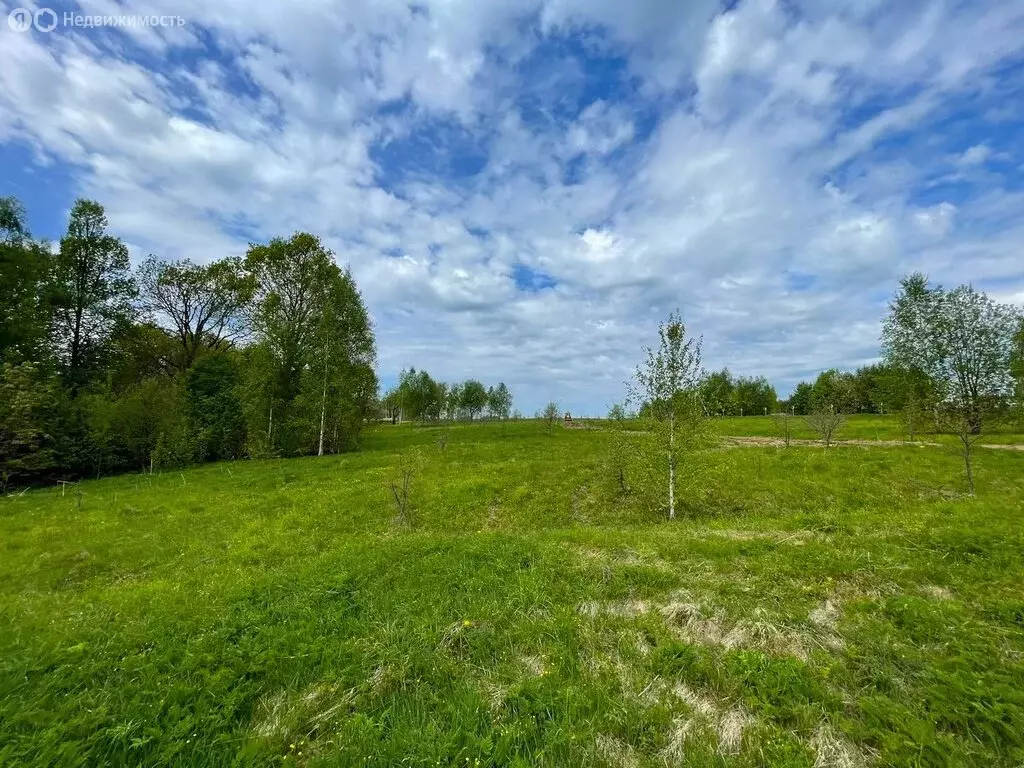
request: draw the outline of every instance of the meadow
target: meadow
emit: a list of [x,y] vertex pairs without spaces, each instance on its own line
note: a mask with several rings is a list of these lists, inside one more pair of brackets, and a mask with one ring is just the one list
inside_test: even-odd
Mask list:
[[[611,429],[547,430],[538,422],[372,428],[359,452],[321,458],[228,462],[154,474],[132,474],[28,491],[0,499],[0,766],[572,766],[1020,766],[1024,755],[1024,451],[978,450],[976,497],[966,496],[960,458],[942,445],[903,445],[895,417],[856,417],[840,437],[893,442],[832,447],[743,445],[706,451],[700,478],[684,490],[680,518],[670,523],[642,487],[650,478],[628,473],[625,493],[608,459],[630,436]],[[770,418],[716,420],[719,435],[771,436]],[[409,467],[409,512],[399,523],[391,487]],[[1024,443],[1024,436],[1004,431],[992,443]]]

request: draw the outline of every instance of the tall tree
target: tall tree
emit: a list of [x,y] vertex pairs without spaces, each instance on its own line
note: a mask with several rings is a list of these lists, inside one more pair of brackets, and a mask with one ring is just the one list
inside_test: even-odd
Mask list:
[[445,397],[443,413],[445,418],[450,421],[454,421],[458,419],[460,414],[462,398],[462,385],[456,382],[448,385]]
[[290,239],[275,238],[265,245],[251,244],[243,265],[254,286],[254,303],[251,320],[258,338],[266,347],[274,363],[274,372],[267,418],[272,446],[277,445],[289,453],[298,451],[305,439],[301,434],[303,428],[291,421],[291,408],[300,391],[311,343],[320,323],[324,299],[324,288],[332,279],[333,255],[316,236],[306,233],[296,233]]
[[1024,317],[1019,322],[1019,327],[1013,338],[1013,349],[1011,363],[1011,372],[1014,382],[1014,398],[1018,421],[1024,422]]
[[766,415],[775,409],[777,398],[776,391],[765,377],[741,377],[735,381],[734,399],[736,406],[741,415]]
[[[355,444],[363,422],[368,415],[377,394],[377,380],[374,371],[376,360],[375,344],[370,319],[351,274],[332,265],[330,276],[323,289],[319,320],[310,350],[312,354],[309,368],[321,377],[317,455],[338,451]],[[431,381],[431,393],[436,401],[437,384]],[[431,411],[439,413],[440,407],[438,403]]]
[[135,293],[135,287],[131,278],[128,251],[123,242],[107,232],[108,223],[103,207],[95,201],[78,199],[72,209],[66,234],[61,240],[53,269],[54,308],[53,327],[55,338],[68,383],[73,390],[85,384],[100,361],[106,345],[116,324],[130,316],[130,303]]
[[194,448],[196,460],[209,461],[239,457],[244,447],[245,433],[244,413],[239,396],[239,376],[237,352],[204,355],[189,368],[185,376],[184,401],[189,439]]
[[512,394],[504,382],[500,382],[496,387],[492,387],[488,390],[487,403],[487,409],[492,418],[496,418],[500,420],[507,420],[511,411],[512,401]]
[[173,262],[161,262],[151,255],[139,268],[140,297],[143,309],[156,323],[169,325],[178,343],[178,351],[171,363],[180,372],[187,371],[203,351],[223,351],[244,334],[243,312],[252,297],[254,281],[243,272],[241,259],[227,258],[199,266],[186,259]]
[[4,492],[12,479],[27,478],[52,466],[54,459],[49,429],[52,425],[50,413],[55,396],[51,380],[44,377],[32,363],[24,363],[16,366],[6,362],[0,368],[0,493]]
[[858,405],[858,399],[855,378],[852,374],[834,369],[830,369],[819,374],[813,386],[811,394],[811,412],[829,411],[846,414],[856,412]]
[[15,197],[2,197],[0,201],[0,313],[0,363],[33,360],[37,361],[43,356],[49,321],[48,281],[53,258],[44,244],[33,241],[28,229],[25,209]]
[[814,390],[813,384],[809,382],[799,382],[790,397],[788,403],[792,414],[799,415],[810,415],[813,405],[812,403]]
[[461,407],[467,411],[471,420],[481,413],[487,404],[487,391],[482,383],[473,379],[464,382],[461,387],[461,397],[460,401]]
[[985,412],[1012,392],[1011,362],[1014,336],[1021,315],[1013,307],[999,304],[967,284],[948,291],[940,287],[931,288],[926,277],[918,273],[904,279],[892,303],[883,330],[883,351],[887,362],[901,369],[924,372],[935,383],[939,400],[965,411],[974,434],[981,431]]
[[702,383],[702,398],[709,415],[732,415],[735,402],[734,394],[735,386],[735,381],[727,367],[720,371],[716,371],[707,375]]
[[631,388],[631,399],[644,403],[644,410],[652,420],[666,457],[668,473],[668,498],[669,518],[674,520],[676,512],[676,475],[680,453],[696,446],[701,441],[704,422],[704,408],[700,401],[700,386],[703,376],[701,365],[701,339],[688,337],[680,315],[676,312],[658,327],[659,343],[657,349],[645,348],[645,360],[636,370]]

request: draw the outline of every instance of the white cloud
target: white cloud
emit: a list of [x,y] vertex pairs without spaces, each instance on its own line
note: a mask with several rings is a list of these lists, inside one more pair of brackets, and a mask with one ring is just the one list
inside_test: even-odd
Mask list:
[[961,154],[957,159],[957,164],[966,167],[971,167],[983,165],[988,159],[992,153],[991,149],[985,144],[979,144],[970,147]]
[[[157,0],[117,5],[121,12],[181,14],[188,22],[183,32],[54,32],[47,38],[0,29],[0,142],[21,142],[72,172],[78,192],[98,198],[134,252],[207,259],[244,251],[246,241],[306,229],[321,234],[353,269],[378,326],[382,373],[416,364],[446,378],[506,379],[528,413],[554,397],[575,412],[596,412],[615,399],[657,321],[678,305],[692,330],[705,336],[707,364],[771,376],[782,387],[825,366],[857,364],[875,357],[883,302],[902,272],[921,267],[941,281],[993,282],[1005,296],[1021,294],[1019,180],[988,175],[988,189],[946,194],[951,157],[976,168],[1007,152],[984,134],[948,146],[928,122],[954,109],[976,115],[980,131],[1004,105],[1012,61],[1024,48],[1024,4],[1018,0],[967,5],[915,2],[896,6],[839,0],[801,4],[748,0],[723,13],[716,2],[529,0],[501,4],[431,0],[413,7],[397,0],[255,4],[232,0]],[[610,64],[625,62],[613,88],[604,87],[566,41]],[[517,287],[516,274],[525,267],[555,282],[540,292]],[[112,0],[87,0],[82,12],[114,13]],[[471,148],[480,155],[478,173],[459,171]]]

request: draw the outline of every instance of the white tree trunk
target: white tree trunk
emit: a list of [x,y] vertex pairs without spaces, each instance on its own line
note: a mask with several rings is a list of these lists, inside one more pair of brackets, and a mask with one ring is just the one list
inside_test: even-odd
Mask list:
[[321,398],[321,439],[319,439],[319,445],[316,450],[316,456],[324,456],[324,425],[327,420],[327,365],[328,355],[324,356],[324,394]]
[[323,456],[324,450],[325,418],[326,410],[326,392],[327,388],[326,383],[326,373],[325,375],[322,399],[319,439],[318,452],[318,456]]

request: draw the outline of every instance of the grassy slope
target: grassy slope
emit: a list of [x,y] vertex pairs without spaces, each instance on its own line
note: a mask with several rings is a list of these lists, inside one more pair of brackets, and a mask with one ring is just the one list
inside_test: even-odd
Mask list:
[[[561,430],[549,438],[534,424],[455,428],[446,451],[436,448],[437,429],[380,428],[360,453],[339,457],[216,465],[150,477],[126,476],[84,484],[82,498],[50,489],[0,501],[0,765],[397,765],[665,765],[686,761],[688,765],[854,765],[866,757],[881,765],[1019,765],[1024,759],[1024,454],[992,451],[978,457],[979,497],[964,499],[956,457],[936,448],[742,449],[716,452],[707,485],[690,506],[691,518],[669,524],[630,497],[618,497],[603,458],[610,432]],[[396,528],[384,481],[394,474],[395,450],[418,449],[422,467],[413,485],[415,529]]]

